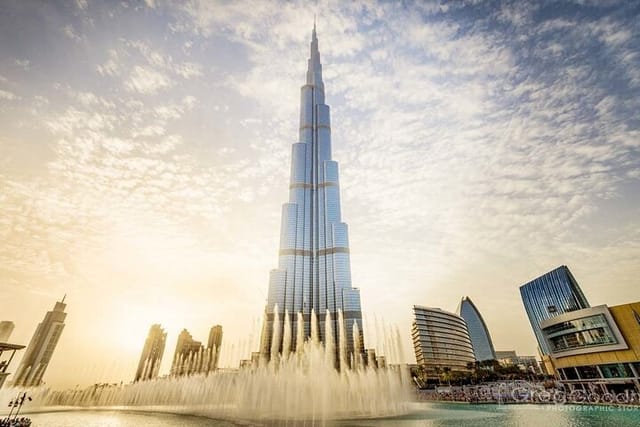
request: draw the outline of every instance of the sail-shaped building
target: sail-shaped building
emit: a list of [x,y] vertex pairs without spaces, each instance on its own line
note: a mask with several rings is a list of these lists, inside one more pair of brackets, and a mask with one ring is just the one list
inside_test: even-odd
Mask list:
[[496,360],[495,351],[489,331],[483,318],[476,306],[468,296],[464,296],[461,300],[456,312],[460,316],[464,319],[468,329],[476,359],[477,361]]
[[[362,319],[359,289],[352,287],[351,278],[349,245],[347,224],[342,221],[339,186],[338,163],[332,159],[330,109],[326,103],[316,28],[314,24],[305,84],[301,88],[299,142],[292,144],[292,159],[288,202],[283,205],[282,213],[278,268],[271,271],[264,323],[261,340],[261,354],[268,359],[276,354],[294,352],[302,339],[307,340],[313,332],[322,343],[331,342],[336,351],[336,362],[356,360],[365,352],[362,337]],[[305,326],[299,332],[299,324]]]

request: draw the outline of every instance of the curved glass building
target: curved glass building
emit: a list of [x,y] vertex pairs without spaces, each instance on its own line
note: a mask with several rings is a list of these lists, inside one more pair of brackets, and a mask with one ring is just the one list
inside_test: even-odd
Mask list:
[[464,296],[461,301],[457,310],[457,314],[465,320],[471,340],[475,356],[477,361],[492,360],[496,359],[495,351],[489,331],[480,313],[475,305],[468,296]]
[[431,372],[447,368],[453,370],[468,370],[468,364],[476,361],[467,326],[463,318],[453,313],[447,312],[438,308],[425,307],[415,305],[413,309],[414,313],[414,321],[412,327],[412,337],[417,363],[426,368],[427,372]]
[[[326,103],[318,43],[314,25],[305,83],[301,88],[299,139],[292,146],[292,159],[289,189],[289,201],[282,206],[282,214],[278,268],[271,271],[270,275],[265,318],[261,340],[261,354],[268,359],[273,353],[293,351],[297,346],[297,340],[309,338],[313,324],[318,324],[320,341],[330,340],[340,346],[338,338],[341,330],[346,332],[346,348],[336,348],[337,353],[344,354],[347,361],[356,353],[363,354],[362,319],[359,289],[352,287],[351,279],[349,241],[347,224],[342,221],[339,185],[338,163],[332,159],[330,109]],[[304,331],[298,331],[298,314],[303,317]],[[286,341],[287,348],[283,348],[286,330],[291,330],[291,339]],[[325,330],[327,312],[331,319],[331,330]],[[339,312],[342,312],[343,324],[339,325]],[[289,324],[285,329],[284,324],[288,318]],[[355,324],[358,330],[354,338]]]
[[543,321],[561,314],[590,307],[588,302],[577,282],[569,270],[567,266],[561,266],[521,286],[520,291],[523,303],[542,354],[549,355],[550,349],[540,326]]

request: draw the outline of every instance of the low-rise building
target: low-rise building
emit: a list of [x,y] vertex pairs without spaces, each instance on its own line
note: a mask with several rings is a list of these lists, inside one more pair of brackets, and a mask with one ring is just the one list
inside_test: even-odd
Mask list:
[[609,307],[605,305],[601,305],[561,314],[541,322],[540,326],[550,351],[547,359],[553,367],[556,376],[572,390],[579,389],[587,391],[620,393],[630,389],[640,393],[640,301],[627,304]]
[[513,349],[508,351],[495,351],[496,359],[501,365],[506,367],[513,366],[519,367],[521,370],[538,374],[543,373],[540,364],[535,356],[530,356],[528,355],[524,356],[518,355]]

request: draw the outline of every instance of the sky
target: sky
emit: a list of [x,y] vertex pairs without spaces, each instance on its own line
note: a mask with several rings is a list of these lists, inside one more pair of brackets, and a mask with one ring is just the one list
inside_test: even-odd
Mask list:
[[149,325],[160,322],[169,334],[161,373],[168,372],[178,332],[184,327],[204,342],[212,324],[224,325],[222,365],[233,366],[256,350],[267,292],[269,271],[277,266],[281,204],[287,201],[291,143],[297,143],[300,87],[304,82],[314,13],[316,17],[327,99],[332,109],[333,158],[340,163],[343,220],[349,224],[353,285],[361,289],[366,345],[383,348],[383,331],[399,330],[403,349],[395,357],[414,363],[410,339],[411,307],[415,304],[455,310],[462,295],[469,295],[484,316],[497,349],[536,355],[536,343],[521,302],[518,286],[561,265],[568,265],[592,305],[638,301],[640,261],[640,3],[621,1],[450,2],[236,1],[5,1],[0,4],[0,319],[16,322],[11,341],[26,344],[46,312],[66,294],[67,324],[44,380],[55,388],[132,379]]

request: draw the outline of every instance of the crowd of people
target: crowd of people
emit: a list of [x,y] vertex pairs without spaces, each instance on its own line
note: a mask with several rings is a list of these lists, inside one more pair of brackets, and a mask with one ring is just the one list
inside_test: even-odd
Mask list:
[[6,418],[0,419],[0,427],[27,427],[31,425],[31,421],[29,418],[25,417],[19,417],[17,418],[11,418],[13,419]]
[[464,386],[442,386],[431,389],[417,389],[417,396],[418,400],[430,401],[507,404],[520,403],[549,404],[595,404],[618,405],[640,405],[640,395],[634,392],[626,391],[621,393],[605,392],[598,390],[585,391],[581,390],[568,391],[557,387],[548,387],[548,384],[517,381],[513,382],[491,383],[482,385]]
[[488,393],[476,393],[461,389],[457,389],[453,390],[444,391],[428,390],[422,390],[418,391],[418,400],[433,401],[459,402],[478,403],[515,403],[517,401],[507,394],[496,395]]

